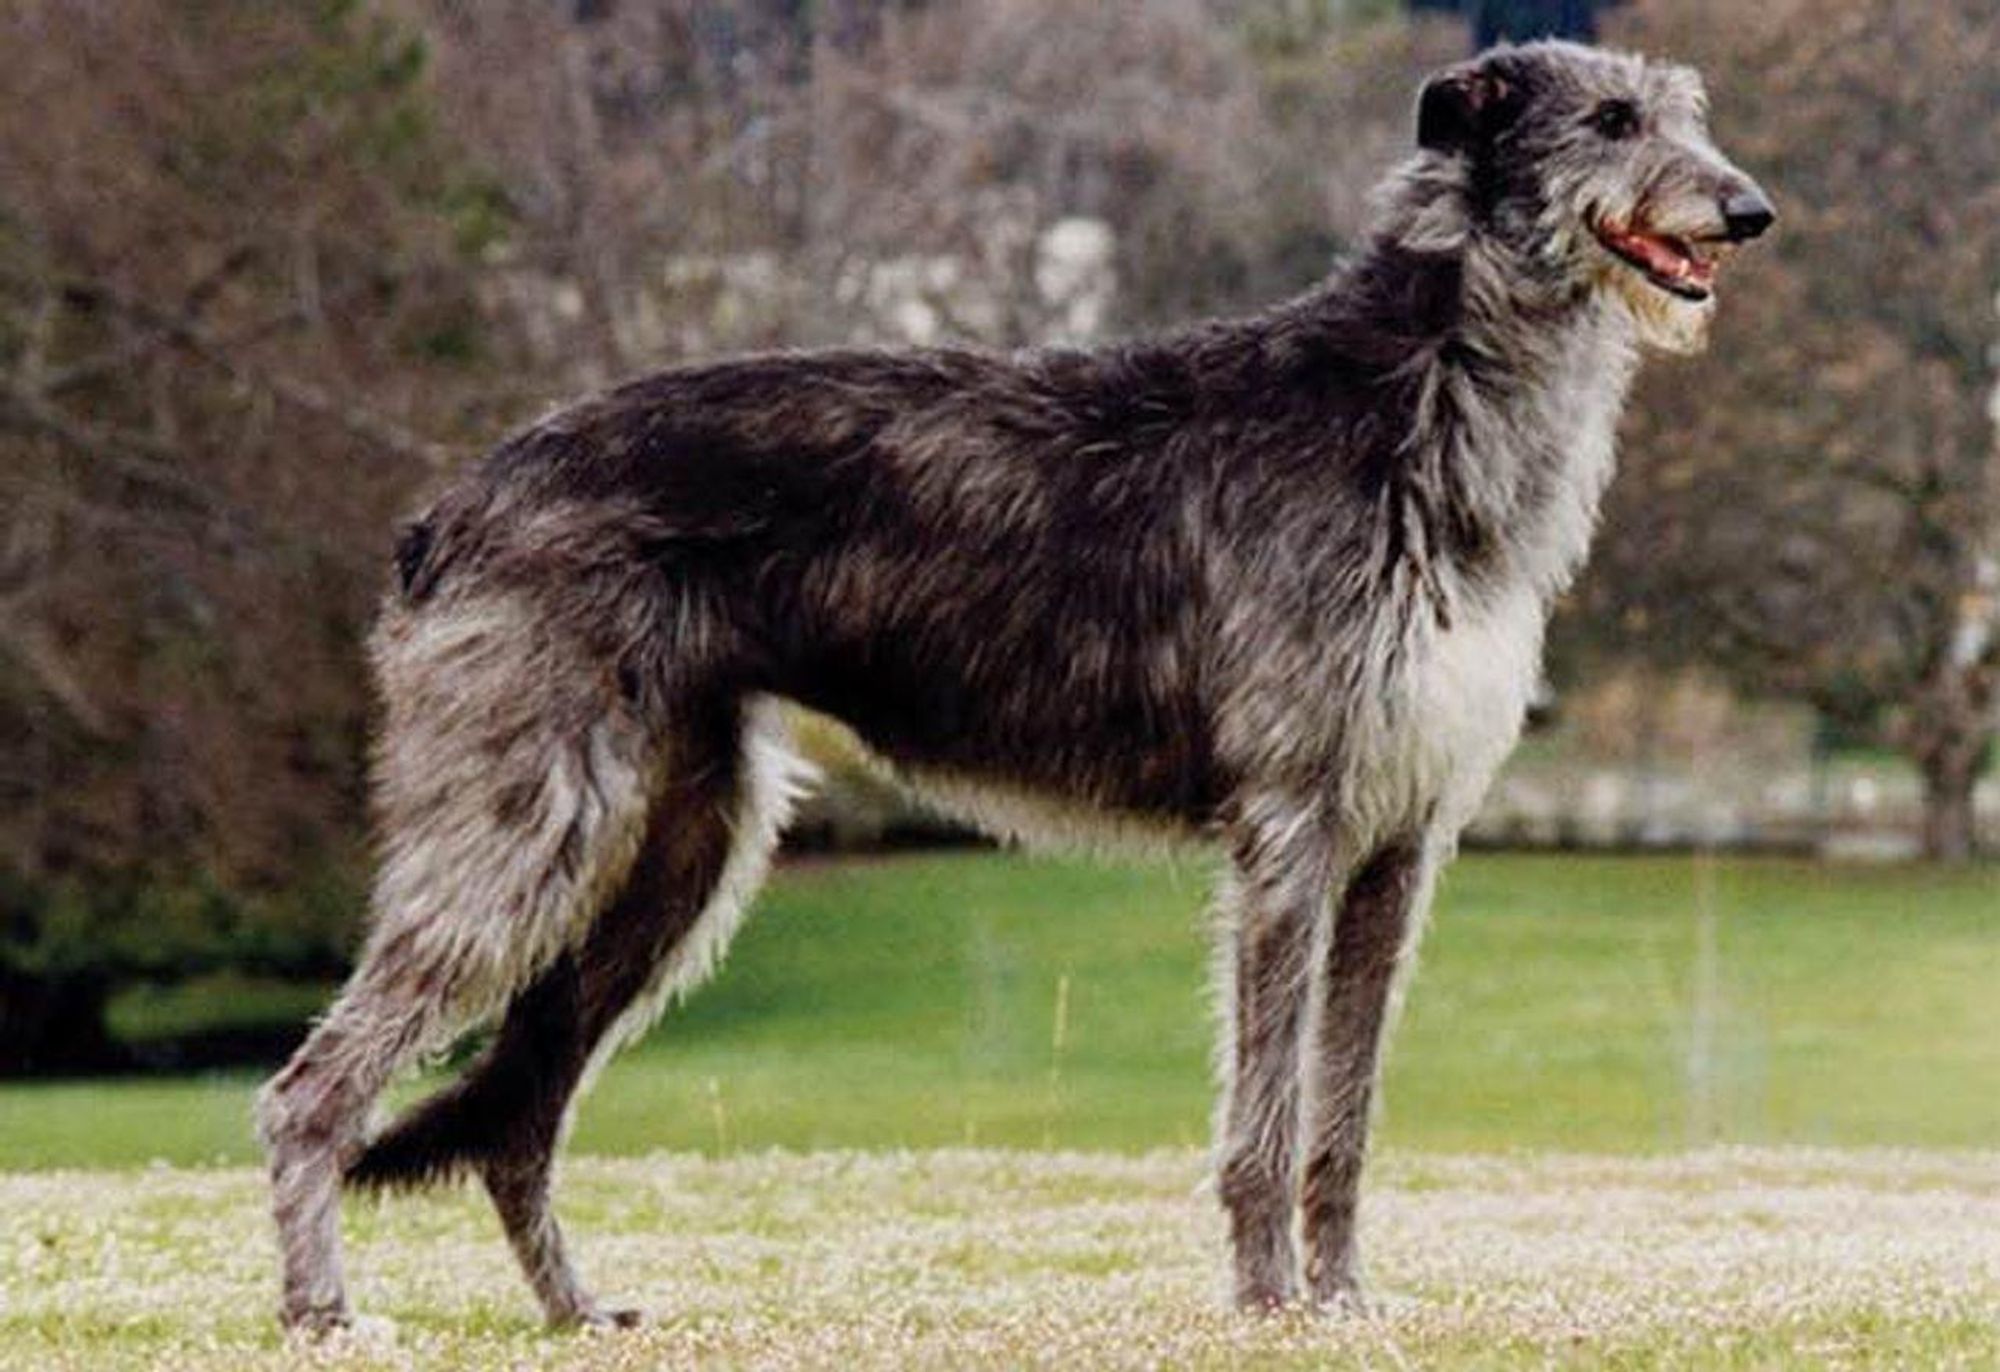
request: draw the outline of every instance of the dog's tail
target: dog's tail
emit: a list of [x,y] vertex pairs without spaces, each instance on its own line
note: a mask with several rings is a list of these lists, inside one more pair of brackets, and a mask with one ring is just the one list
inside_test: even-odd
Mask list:
[[476,1062],[463,1078],[407,1110],[372,1141],[345,1170],[347,1184],[366,1191],[411,1190],[458,1181],[497,1151],[509,1122],[527,1104],[520,1091],[509,1088],[507,1072],[491,1053]]
[[410,1190],[457,1181],[492,1159],[508,1156],[536,1140],[553,1141],[581,1066],[584,1034],[578,1016],[576,971],[569,957],[559,959],[513,1001],[493,1041],[457,1080],[406,1111],[366,1145],[344,1172],[349,1186],[368,1191]]

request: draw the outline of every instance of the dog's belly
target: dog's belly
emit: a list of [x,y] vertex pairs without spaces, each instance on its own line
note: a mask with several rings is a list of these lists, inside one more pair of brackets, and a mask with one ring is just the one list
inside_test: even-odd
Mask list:
[[931,806],[999,838],[1042,848],[1153,846],[1205,830],[1225,791],[1205,720],[1193,698],[1120,673],[1085,679],[1029,652],[984,654],[977,665],[905,662],[892,646],[877,646],[863,671],[827,660],[779,686],[782,693],[847,725],[889,772]]
[[1042,852],[1153,853],[1177,848],[1200,839],[1207,830],[1191,816],[1162,809],[1137,810],[1111,807],[997,777],[918,766],[893,767],[901,782],[926,804],[997,839]]

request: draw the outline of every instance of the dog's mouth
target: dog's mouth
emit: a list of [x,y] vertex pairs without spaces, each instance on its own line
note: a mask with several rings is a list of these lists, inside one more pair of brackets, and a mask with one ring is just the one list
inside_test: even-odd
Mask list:
[[1688,301],[1703,302],[1712,297],[1719,261],[1730,245],[1722,239],[1697,240],[1616,225],[1606,220],[1594,220],[1591,225],[1595,237],[1606,250],[1646,278],[1654,286]]

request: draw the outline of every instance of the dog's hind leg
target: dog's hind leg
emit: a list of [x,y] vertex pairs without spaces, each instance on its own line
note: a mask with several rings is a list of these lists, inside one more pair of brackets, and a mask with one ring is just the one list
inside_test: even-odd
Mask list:
[[1307,1133],[1302,1196],[1309,1296],[1316,1305],[1327,1307],[1358,1303],[1364,1294],[1355,1238],[1357,1202],[1381,1050],[1390,1014],[1397,973],[1420,925],[1435,877],[1435,865],[1421,840],[1386,845],[1354,874],[1340,902],[1318,986],[1319,1003],[1306,1086]]
[[349,1319],[341,1271],[338,1204],[342,1172],[359,1153],[369,1110],[396,1068],[495,1012],[578,941],[587,921],[622,883],[639,846],[659,773],[654,741],[619,694],[615,673],[587,669],[587,653],[518,600],[489,599],[424,613],[392,612],[376,644],[387,714],[377,764],[376,797],[384,844],[369,933],[358,966],[333,1007],[258,1097],[257,1122],[268,1153],[283,1272],[282,1314],[287,1324],[316,1330]]
[[686,719],[674,749],[674,774],[663,787],[638,858],[623,888],[577,947],[557,960],[511,1004],[493,1044],[459,1081],[421,1104],[367,1146],[348,1172],[350,1183],[372,1187],[415,1185],[476,1168],[491,1196],[516,1254],[552,1325],[632,1323],[635,1312],[605,1310],[591,1296],[571,1265],[550,1198],[553,1158],[580,1084],[618,1045],[650,1024],[670,994],[687,988],[711,967],[760,879],[788,808],[795,776],[774,717],[760,706],[739,731],[732,706],[727,719],[698,730]]
[[1218,1191],[1229,1217],[1234,1258],[1236,1304],[1247,1309],[1274,1309],[1293,1300],[1297,1273],[1293,1232],[1299,1128],[1299,1066],[1315,943],[1328,910],[1331,860],[1313,807],[1271,806],[1256,825],[1241,827],[1235,841],[1235,870],[1222,895],[1224,965],[1219,970],[1229,1033],[1220,1056],[1225,1088],[1217,1127]]

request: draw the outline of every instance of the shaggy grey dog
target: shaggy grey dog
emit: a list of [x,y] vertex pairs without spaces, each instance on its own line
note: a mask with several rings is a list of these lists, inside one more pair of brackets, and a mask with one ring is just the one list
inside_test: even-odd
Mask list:
[[[1558,43],[1500,50],[1434,78],[1420,95],[1416,154],[1387,182],[1366,248],[1321,288],[1261,315],[1104,350],[836,352],[761,357],[657,374],[575,406],[506,441],[406,532],[373,651],[386,713],[376,763],[382,863],[369,937],[348,987],[259,1101],[283,1256],[283,1318],[312,1329],[346,1322],[337,1215],[342,1182],[379,1188],[478,1173],[552,1322],[624,1323],[578,1283],[549,1207],[550,1163],[580,1081],[716,963],[763,871],[794,780],[773,702],[791,699],[844,721],[919,790],[1005,834],[1036,840],[1136,833],[1218,836],[1232,860],[1221,901],[1227,1019],[1217,1160],[1242,1305],[1357,1299],[1356,1201],[1383,1027],[1441,862],[1521,725],[1550,604],[1584,558],[1638,345],[1698,343],[1722,244],[1759,234],[1773,219],[1763,195],[1711,145],[1693,72]],[[462,1079],[371,1139],[369,1109],[397,1066],[497,1015],[498,1034]]]

